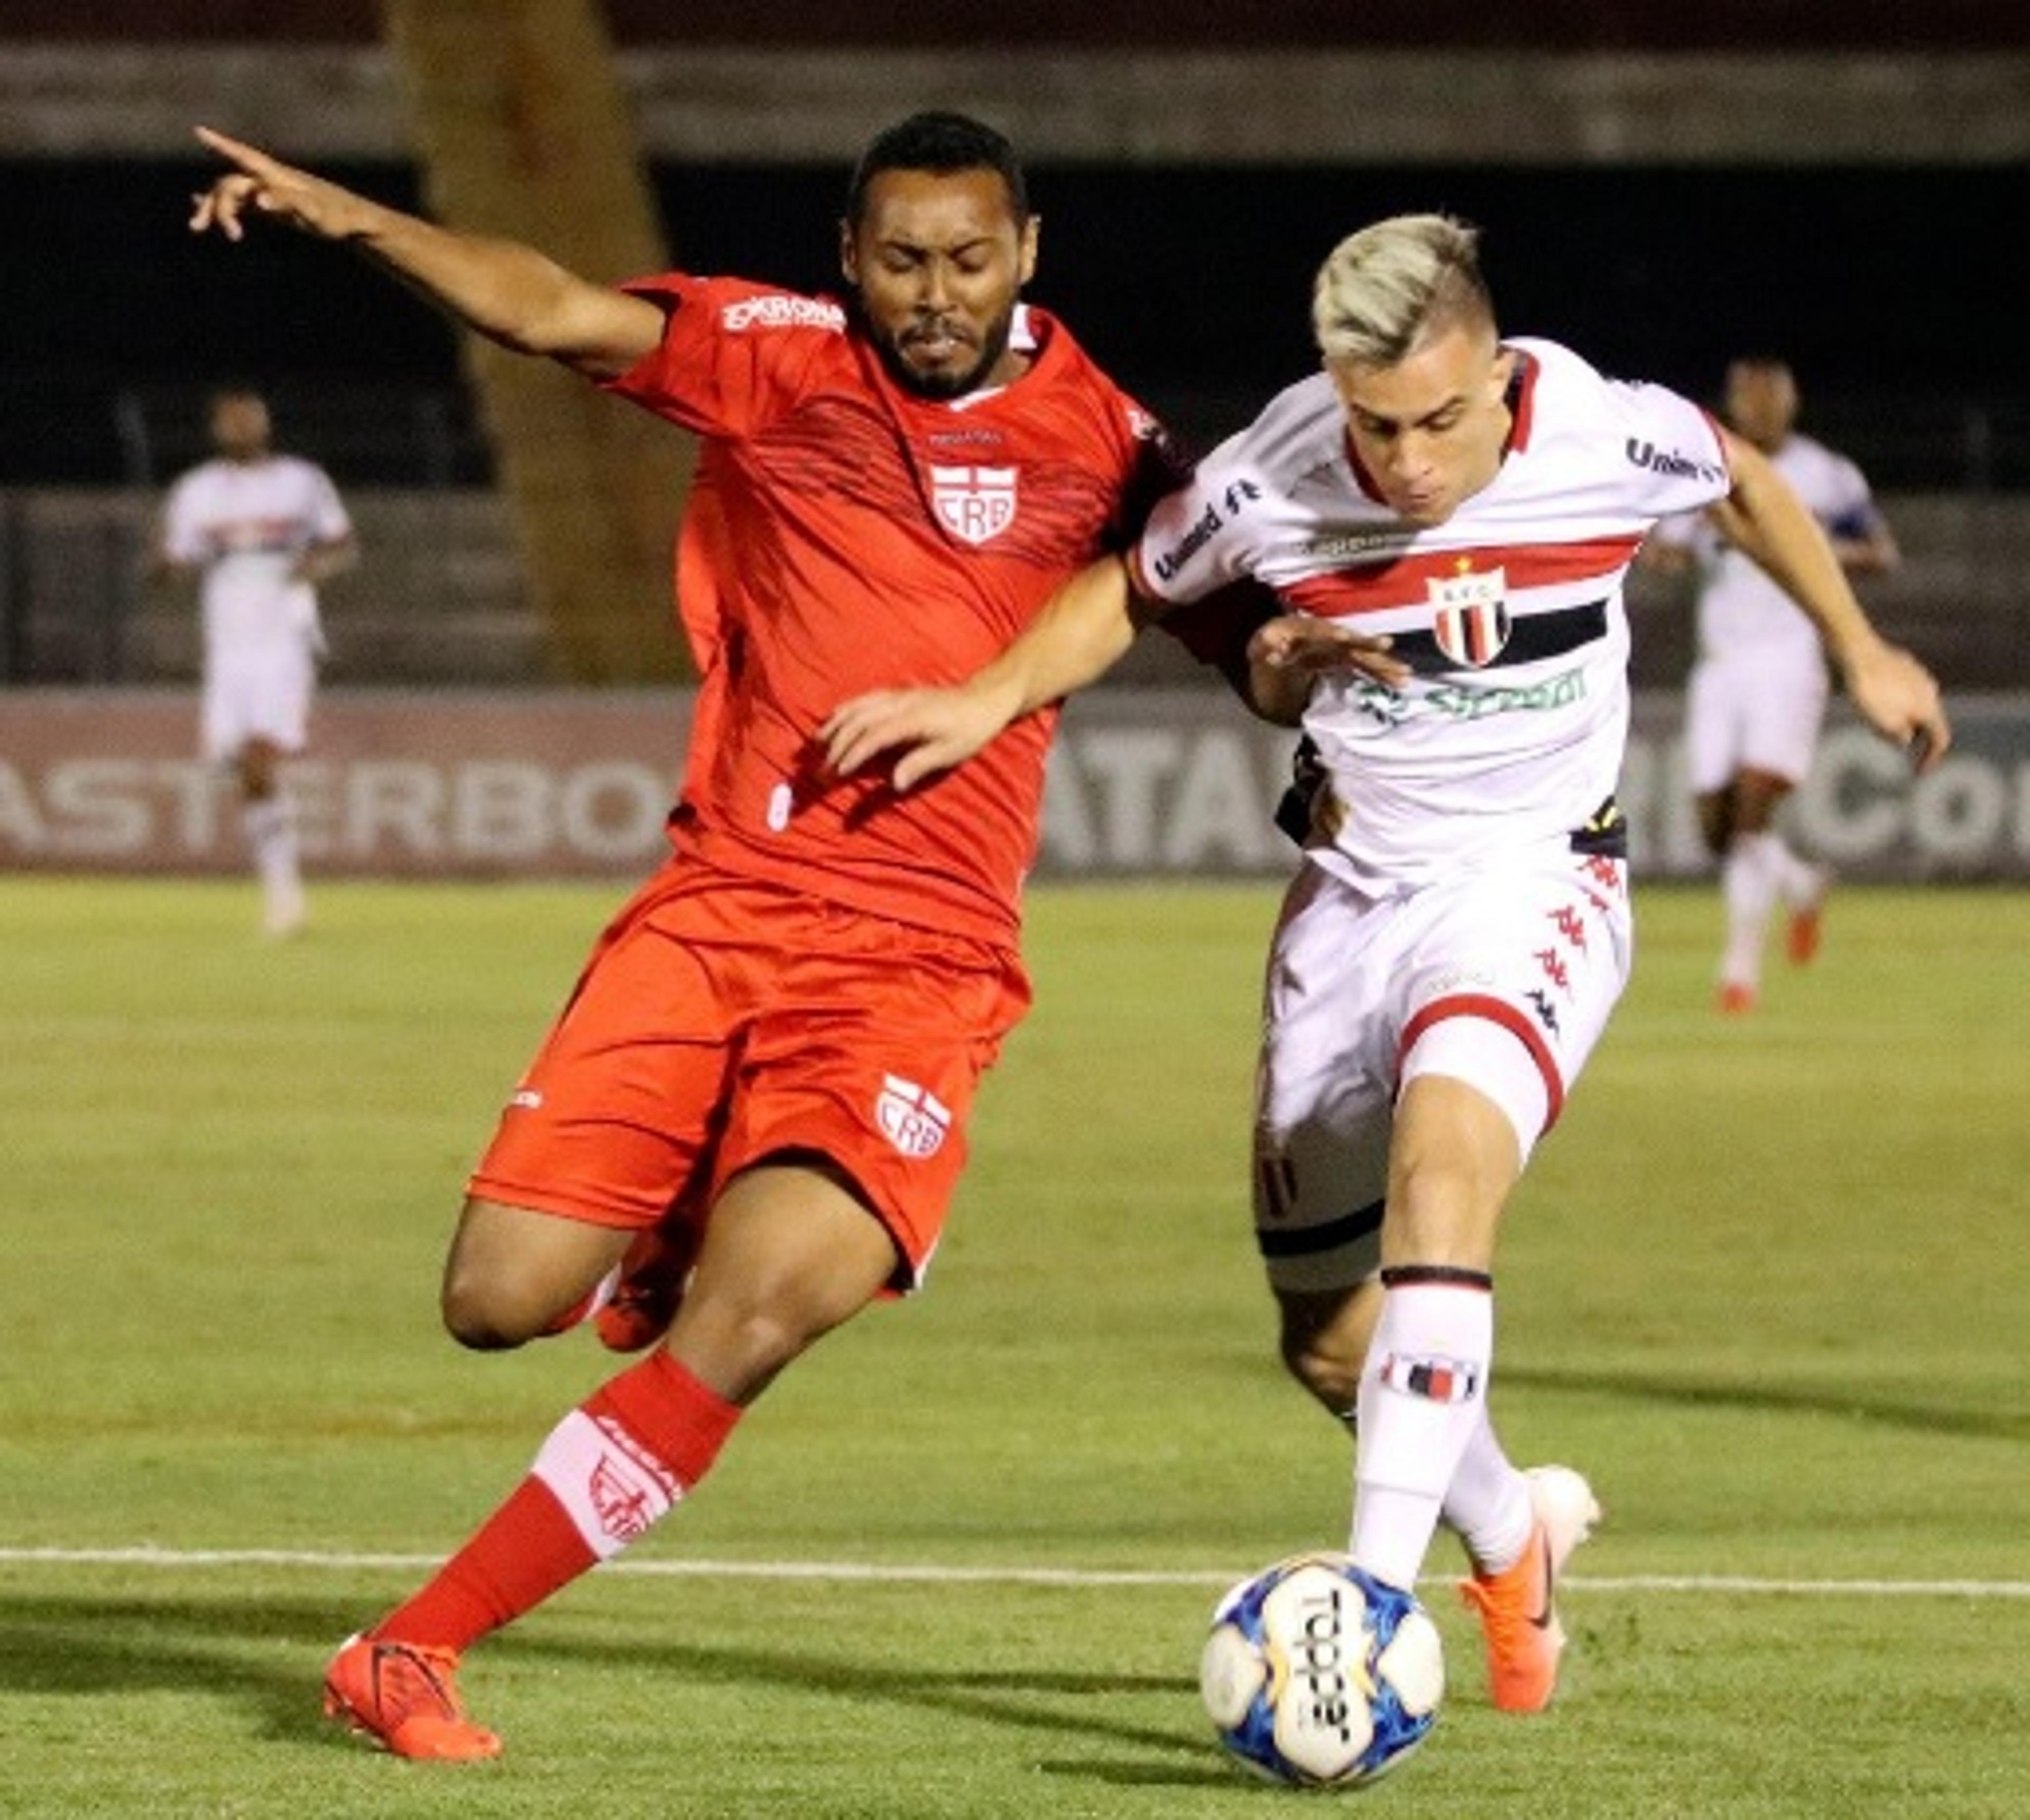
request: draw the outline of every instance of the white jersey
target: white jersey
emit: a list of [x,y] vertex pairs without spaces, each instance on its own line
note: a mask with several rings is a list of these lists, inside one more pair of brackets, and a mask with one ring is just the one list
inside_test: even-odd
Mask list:
[[[1744,657],[1752,663],[1786,654],[1814,667],[1822,663],[1820,635],[1801,608],[1757,563],[1726,541],[1703,514],[1671,519],[1658,527],[1659,540],[1690,548],[1698,568],[1698,649],[1705,658]],[[1850,461],[1808,436],[1792,433],[1770,459],[1830,537],[1865,540],[1877,529],[1880,521],[1868,486],[1860,470]]]
[[270,645],[315,648],[320,643],[315,589],[292,574],[307,548],[350,536],[351,524],[335,488],[322,469],[298,457],[272,455],[252,463],[213,459],[186,473],[172,487],[164,507],[163,548],[172,560],[202,568],[201,597],[206,659]]
[[1622,586],[1629,563],[1656,521],[1723,497],[1731,485],[1718,429],[1700,407],[1663,388],[1607,380],[1569,350],[1545,340],[1518,340],[1510,443],[1496,478],[1438,526],[1407,525],[1378,500],[1355,462],[1338,396],[1323,373],[1286,389],[1251,426],[1210,453],[1188,486],[1158,505],[1136,552],[1143,588],[1172,602],[1194,600],[1245,575],[1269,585],[1285,609],[1348,622],[1363,633],[1385,633],[1415,674],[1399,689],[1352,675],[1323,678],[1313,690],[1303,724],[1327,771],[1332,800],[1312,835],[1320,857],[1363,890],[1419,883],[1581,829],[1607,804],[1616,786],[1627,734],[1628,630]]

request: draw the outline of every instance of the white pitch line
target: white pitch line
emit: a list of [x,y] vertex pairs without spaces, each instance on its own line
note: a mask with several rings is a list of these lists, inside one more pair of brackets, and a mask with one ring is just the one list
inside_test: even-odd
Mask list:
[[1559,1580],[1560,1588],[1603,1592],[1679,1592],[1759,1595],[1851,1596],[1871,1598],[1961,1597],[1976,1599],[2030,1599],[2030,1581],[1954,1580],[1799,1580],[1723,1576],[1645,1576],[1604,1577],[1567,1576]]
[[[1244,1576],[1241,1569],[1174,1571],[807,1561],[733,1561],[705,1559],[641,1559],[606,1562],[600,1573],[651,1577],[909,1584],[992,1584],[1080,1588],[1158,1586],[1225,1588]],[[1721,1593],[1759,1595],[1901,1598],[2030,1599],[2030,1580],[1758,1578],[1742,1576],[1637,1575],[1618,1577],[1567,1577],[1561,1586],[1578,1592]],[[106,1549],[0,1547],[0,1566],[135,1566],[169,1570],[246,1566],[293,1567],[329,1571],[383,1569],[429,1572],[442,1564],[443,1557],[422,1554],[251,1549],[184,1551],[139,1547]]]

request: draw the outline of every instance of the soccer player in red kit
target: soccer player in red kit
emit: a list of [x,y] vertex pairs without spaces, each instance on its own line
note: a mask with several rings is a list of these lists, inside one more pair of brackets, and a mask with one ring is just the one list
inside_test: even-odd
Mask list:
[[814,732],[838,701],[901,678],[965,678],[1009,642],[1063,581],[1137,529],[1143,507],[1178,477],[1159,427],[1089,361],[1061,325],[1019,299],[1036,262],[1038,224],[1007,142],[963,116],[917,115],[876,138],[855,169],[840,239],[844,301],[674,272],[615,288],[586,282],[523,244],[455,232],[380,205],[208,129],[199,137],[231,166],[197,202],[191,226],[236,240],[262,215],[359,250],[475,330],[515,351],[557,360],[704,439],[679,546],[679,601],[702,682],[669,859],[606,930],[474,1172],[444,1270],[443,1318],[463,1345],[508,1348],[589,1317],[616,1349],[652,1348],[562,1419],[508,1499],[418,1593],[338,1651],[326,1676],[326,1712],[407,1758],[490,1757],[500,1740],[467,1716],[454,1684],[460,1653],[641,1534],[701,1480],[749,1403],[816,1339],[881,1295],[914,1287],[933,1253],[965,1154],[965,1124],[979,1082],[1030,999],[1018,949],[1019,884],[1036,846],[1050,715],[1026,718],[933,789],[906,793],[828,770]]

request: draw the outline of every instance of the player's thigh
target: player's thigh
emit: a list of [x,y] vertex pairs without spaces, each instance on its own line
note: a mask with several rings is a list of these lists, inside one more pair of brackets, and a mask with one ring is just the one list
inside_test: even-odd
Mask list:
[[1519,1168],[1560,1112],[1627,981],[1634,951],[1626,861],[1549,848],[1497,871],[1430,888],[1415,901],[1396,971],[1406,1005],[1396,1063],[1399,1090],[1427,1074],[1462,1081],[1502,1111],[1516,1142]]
[[837,916],[790,968],[781,1004],[749,1029],[742,1050],[741,1080],[715,1165],[719,1181],[731,1183],[744,1171],[785,1155],[821,1156],[839,1172],[887,1231],[899,1257],[894,1287],[907,1289],[919,1282],[939,1242],[968,1153],[967,1126],[981,1081],[1028,1002],[1028,985],[1012,953],[879,921]]
[[207,665],[202,687],[199,711],[199,744],[202,754],[208,762],[221,764],[231,763],[254,729],[238,672],[224,663],[214,659]]
[[1316,865],[1307,864],[1292,883],[1270,946],[1264,987],[1263,1036],[1257,1071],[1252,1184],[1255,1235],[1270,1285],[1279,1296],[1335,1295],[1359,1282],[1377,1266],[1392,1111],[1394,1038],[1388,975],[1390,908],[1364,900]]
[[202,711],[202,732],[206,756],[217,760],[235,759],[251,741],[260,740],[281,754],[295,754],[305,749],[314,682],[314,665],[308,652],[295,641],[255,645],[218,655],[207,667]]
[[697,1261],[666,1343],[671,1354],[722,1395],[743,1403],[757,1395],[783,1366],[883,1293],[895,1278],[898,1253],[888,1228],[845,1172],[823,1157],[784,1155],[734,1176],[715,1202]]
[[735,946],[686,938],[668,922],[658,883],[651,882],[604,931],[565,1007],[509,1098],[496,1128],[467,1186],[471,1197],[632,1233],[658,1224],[675,1209],[702,1206],[738,1072],[739,1029],[752,994],[749,957]]
[[1686,781],[1694,795],[1711,796],[1725,789],[1738,764],[1742,734],[1740,682],[1736,667],[1709,658],[1701,660],[1691,670],[1686,689],[1684,733]]
[[1764,665],[1749,685],[1744,697],[1742,735],[1738,762],[1740,769],[1794,786],[1802,782],[1810,771],[1823,726],[1829,696],[1829,683],[1823,663],[1814,652],[1808,658],[1788,658]]
[[441,1308],[447,1328],[467,1343],[478,1346],[515,1344],[540,1332],[562,1311],[583,1300],[619,1261],[632,1235],[623,1229],[596,1225],[552,1213],[474,1198],[467,1201],[447,1254],[441,1289]]

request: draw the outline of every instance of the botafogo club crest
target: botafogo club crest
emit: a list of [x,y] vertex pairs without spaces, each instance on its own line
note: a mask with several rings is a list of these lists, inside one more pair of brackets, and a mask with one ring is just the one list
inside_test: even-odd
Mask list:
[[1475,573],[1468,566],[1470,559],[1461,558],[1459,572],[1450,578],[1429,581],[1426,589],[1434,609],[1433,634],[1439,649],[1455,663],[1464,667],[1481,668],[1495,661],[1509,640],[1512,622],[1506,603],[1505,570],[1500,567]]

